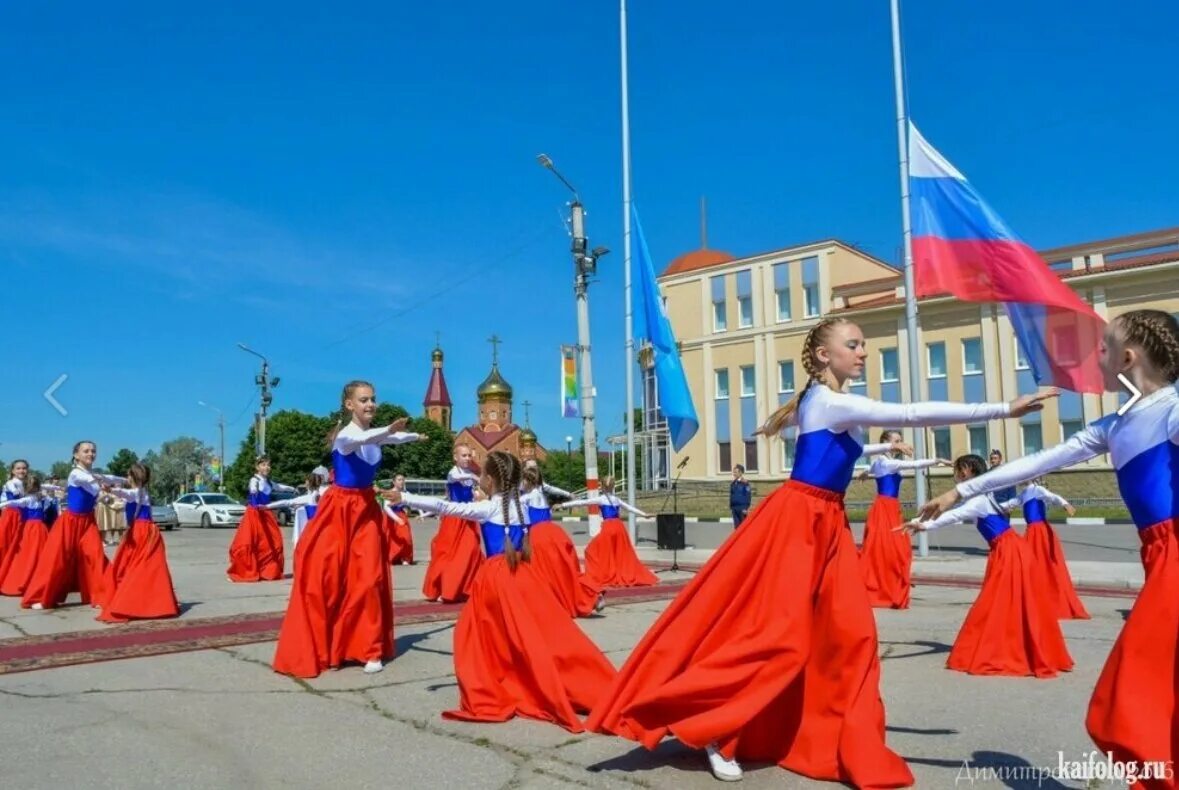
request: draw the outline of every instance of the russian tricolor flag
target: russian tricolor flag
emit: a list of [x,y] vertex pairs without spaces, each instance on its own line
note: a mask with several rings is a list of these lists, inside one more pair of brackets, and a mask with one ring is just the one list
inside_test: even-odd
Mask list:
[[1004,303],[1017,338],[1037,382],[1080,392],[1103,392],[1103,380],[1096,353],[1105,325],[1104,320],[1057,276],[1039,256],[1013,232],[975,190],[963,175],[922,137],[915,126],[909,125],[910,186],[912,214],[912,244],[917,298],[949,294],[966,301]]

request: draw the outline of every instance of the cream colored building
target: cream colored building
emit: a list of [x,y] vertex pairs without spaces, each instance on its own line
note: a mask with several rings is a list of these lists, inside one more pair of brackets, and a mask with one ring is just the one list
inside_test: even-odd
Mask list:
[[[715,250],[698,250],[675,259],[659,277],[700,422],[700,431],[679,454],[670,453],[659,437],[658,409],[651,406],[656,387],[644,376],[647,467],[662,481],[685,456],[688,460],[681,474],[686,481],[728,479],[732,466],[741,462],[752,479],[782,479],[789,474],[794,444],[752,435],[768,415],[806,382],[799,349],[807,332],[822,315],[844,315],[860,324],[868,341],[869,358],[864,380],[850,384],[852,390],[885,401],[910,402],[903,278],[895,268],[838,240],[827,240],[739,259]],[[940,296],[919,302],[921,385],[917,398],[962,401],[1004,401],[1037,389],[1001,305],[968,303]],[[1179,312],[1179,227],[1049,250],[1040,253],[1061,278],[1106,319],[1139,307]],[[1086,424],[1116,410],[1120,396],[1065,393],[1040,413],[1016,420],[927,431],[928,452],[944,457],[999,448],[1008,460],[1057,443]],[[1090,469],[1108,466],[1107,457],[1090,462]]]

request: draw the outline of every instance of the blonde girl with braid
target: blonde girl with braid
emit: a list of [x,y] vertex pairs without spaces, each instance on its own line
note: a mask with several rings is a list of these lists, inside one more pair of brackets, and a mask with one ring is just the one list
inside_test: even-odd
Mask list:
[[[1121,493],[1141,540],[1145,582],[1100,675],[1088,709],[1085,727],[1102,752],[1111,752],[1115,761],[1157,761],[1172,768],[1179,759],[1179,743],[1174,734],[1177,711],[1175,668],[1179,659],[1179,513],[1179,372],[1179,324],[1173,315],[1157,310],[1135,310],[1117,317],[1107,327],[1098,353],[1106,389],[1112,393],[1123,389],[1117,376],[1124,375],[1143,395],[1124,412],[1106,415],[1057,446],[1011,462],[960,484],[922,509],[921,519],[932,519],[959,502],[1109,453]],[[1175,788],[1174,778],[1139,781],[1143,788]]]
[[342,416],[328,437],[332,461],[333,483],[317,502],[314,517],[307,522],[293,552],[295,573],[290,598],[279,634],[273,665],[277,672],[297,677],[314,677],[328,669],[351,663],[364,664],[364,673],[379,673],[394,656],[392,583],[385,539],[384,514],[374,494],[374,481],[382,461],[382,446],[426,440],[421,434],[404,432],[405,417],[381,427],[372,427],[377,404],[375,389],[367,381],[353,380],[342,391]]
[[477,485],[488,496],[480,501],[459,502],[395,491],[383,492],[387,501],[420,510],[479,522],[488,557],[477,572],[469,599],[458,617],[454,639],[455,671],[460,691],[460,708],[442,714],[449,719],[498,723],[518,716],[552,722],[572,732],[584,731],[579,715],[587,712],[610,685],[616,670],[580,629],[543,578],[531,565],[528,512],[519,497],[523,469],[518,458],[502,451],[490,452]]
[[842,498],[865,446],[868,426],[925,428],[1017,416],[1040,408],[1047,395],[1029,396],[1007,404],[886,403],[842,392],[847,381],[861,376],[867,354],[861,328],[843,318],[825,318],[806,335],[801,360],[809,379],[798,395],[769,417],[761,432],[772,438],[789,426],[797,427],[796,457],[790,480],[762,501],[658,619],[628,659],[611,691],[586,723],[590,729],[626,736],[652,749],[669,733],[690,747],[705,750],[714,776],[727,782],[742,778],[741,759],[771,762],[808,777],[874,788],[910,786],[914,779],[904,760],[886,745],[875,622]]

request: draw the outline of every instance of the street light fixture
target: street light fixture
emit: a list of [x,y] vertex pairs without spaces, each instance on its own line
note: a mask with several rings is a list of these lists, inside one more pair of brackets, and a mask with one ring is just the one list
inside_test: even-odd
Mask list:
[[269,372],[269,362],[265,356],[239,342],[237,345],[240,349],[261,359],[262,365],[260,374],[255,376],[255,383],[260,389],[260,411],[255,414],[255,424],[256,438],[255,449],[258,456],[265,455],[265,436],[267,411],[272,402],[271,388],[279,386],[280,378],[276,377],[271,378]]
[[572,436],[566,436],[565,439],[567,446],[567,455],[571,456],[571,446],[573,438]]
[[198,405],[206,407],[215,411],[218,415],[218,423],[220,434],[220,468],[218,478],[218,491],[224,493],[224,481],[226,465],[225,450],[225,420],[223,411],[215,406],[202,401],[198,401]]

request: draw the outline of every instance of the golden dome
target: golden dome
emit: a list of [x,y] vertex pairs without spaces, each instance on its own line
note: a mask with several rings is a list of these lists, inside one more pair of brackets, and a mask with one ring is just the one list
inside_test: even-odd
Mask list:
[[443,360],[443,352],[440,347],[436,347],[432,352],[432,362],[436,362],[441,363]]
[[492,398],[497,398],[510,401],[512,399],[513,391],[511,386],[502,376],[498,370],[498,366],[494,363],[489,375],[480,385],[477,390],[477,396],[480,403]]
[[533,446],[537,444],[538,440],[536,434],[528,427],[524,427],[520,433],[520,444],[527,446]]

